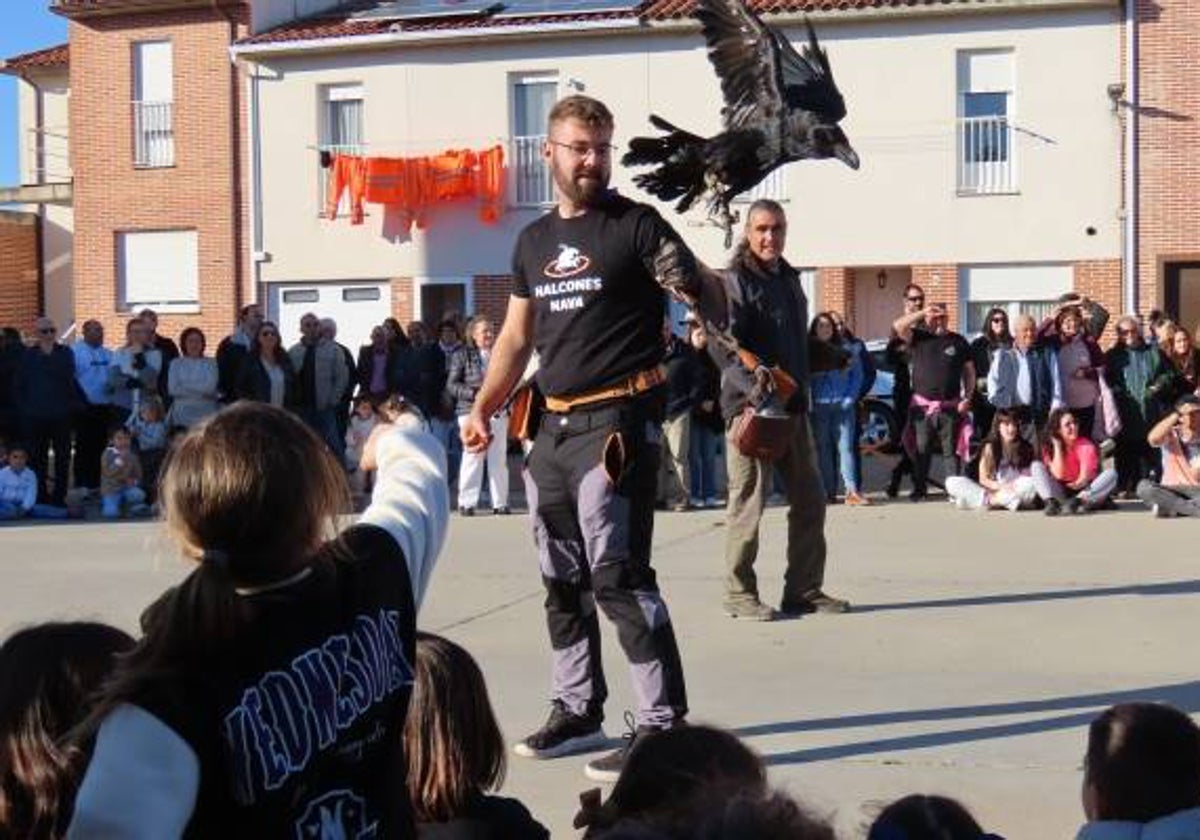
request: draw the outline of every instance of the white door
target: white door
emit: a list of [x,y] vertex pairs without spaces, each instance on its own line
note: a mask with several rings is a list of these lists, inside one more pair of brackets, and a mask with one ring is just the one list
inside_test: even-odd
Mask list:
[[278,324],[285,346],[289,347],[299,340],[299,321],[305,313],[312,312],[321,318],[333,318],[338,326],[338,342],[355,351],[369,340],[371,329],[392,314],[391,287],[388,281],[341,281],[329,283],[270,283],[268,312],[270,318]]

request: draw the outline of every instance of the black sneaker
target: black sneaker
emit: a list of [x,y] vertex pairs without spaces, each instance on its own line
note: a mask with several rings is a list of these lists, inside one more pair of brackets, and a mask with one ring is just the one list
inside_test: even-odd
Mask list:
[[460,507],[458,513],[463,517],[473,517],[475,514],[475,508],[471,507]]
[[494,507],[492,510],[493,515],[500,516],[506,516],[511,514],[511,509],[507,506],[502,506],[500,507]]
[[1077,497],[1072,497],[1066,501],[1063,507],[1064,513],[1071,515],[1080,515],[1088,512],[1082,501]]
[[618,780],[629,755],[636,745],[660,729],[653,727],[635,725],[634,715],[626,711],[625,720],[628,730],[624,736],[624,743],[615,750],[585,764],[585,775],[593,781],[612,784]]
[[516,755],[529,758],[544,759],[554,758],[601,748],[609,740],[602,729],[602,718],[599,714],[582,716],[571,713],[560,701],[553,701],[550,715],[546,723],[538,730],[513,746],[513,751]]
[[1062,510],[1062,504],[1058,499],[1052,498],[1047,500],[1045,505],[1044,514],[1049,517],[1054,517],[1060,514]]
[[850,608],[849,601],[831,596],[818,589],[805,594],[797,601],[785,601],[781,604],[779,612],[786,616],[795,617],[816,613],[838,614],[848,612]]

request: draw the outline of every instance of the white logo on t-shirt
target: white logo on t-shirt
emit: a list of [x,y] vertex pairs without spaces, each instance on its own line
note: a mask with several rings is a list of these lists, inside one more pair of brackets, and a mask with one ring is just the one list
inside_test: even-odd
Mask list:
[[578,248],[559,243],[559,253],[556,258],[546,265],[544,269],[544,274],[549,277],[559,279],[573,276],[586,270],[590,265],[590,258],[583,254]]

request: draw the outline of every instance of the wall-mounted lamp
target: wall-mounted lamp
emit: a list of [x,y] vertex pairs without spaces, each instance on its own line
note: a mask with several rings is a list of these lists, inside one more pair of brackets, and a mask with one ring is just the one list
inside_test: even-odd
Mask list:
[[567,88],[576,92],[581,92],[585,91],[586,87],[585,83],[580,79],[574,77],[570,77],[566,80],[565,84]]
[[878,289],[882,290],[886,289],[888,280],[887,271],[882,269],[876,274],[877,285]]
[[1118,111],[1119,107],[1124,103],[1123,99],[1126,89],[1125,84],[1120,82],[1107,85],[1106,91],[1111,103],[1111,108],[1114,113]]

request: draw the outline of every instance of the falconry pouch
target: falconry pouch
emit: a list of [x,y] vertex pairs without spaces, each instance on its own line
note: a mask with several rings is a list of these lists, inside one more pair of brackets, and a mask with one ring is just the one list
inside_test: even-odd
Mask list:
[[786,413],[774,411],[764,411],[748,404],[734,420],[731,429],[731,436],[734,445],[741,454],[747,457],[772,461],[781,458],[788,450],[794,437],[796,418]]

